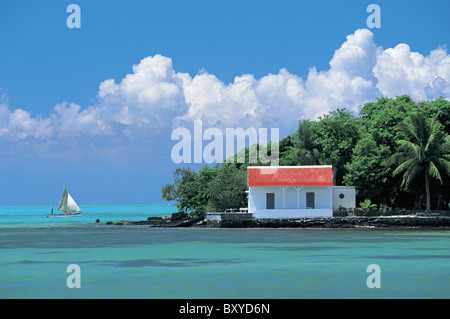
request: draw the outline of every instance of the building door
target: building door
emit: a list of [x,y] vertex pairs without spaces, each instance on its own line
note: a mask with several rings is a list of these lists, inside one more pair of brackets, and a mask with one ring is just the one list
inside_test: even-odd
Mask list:
[[306,207],[309,208],[315,208],[315,193],[313,192],[307,192],[306,195]]
[[266,193],[266,209],[274,209],[274,200],[275,194],[273,193]]

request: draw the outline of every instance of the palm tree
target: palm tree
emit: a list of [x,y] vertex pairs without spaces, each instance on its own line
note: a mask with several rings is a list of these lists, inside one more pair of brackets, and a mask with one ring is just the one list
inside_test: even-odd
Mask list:
[[398,166],[393,172],[394,177],[403,172],[403,177],[402,186],[407,187],[417,175],[423,175],[425,180],[426,196],[426,213],[430,213],[430,177],[438,180],[442,186],[442,179],[441,172],[445,173],[450,175],[450,137],[444,133],[439,132],[436,120],[438,114],[432,119],[431,124],[428,124],[423,114],[419,113],[409,116],[410,122],[404,122],[398,125],[398,128],[406,134],[406,138],[395,142],[399,145],[399,151],[391,156],[388,160],[388,165],[397,164]]

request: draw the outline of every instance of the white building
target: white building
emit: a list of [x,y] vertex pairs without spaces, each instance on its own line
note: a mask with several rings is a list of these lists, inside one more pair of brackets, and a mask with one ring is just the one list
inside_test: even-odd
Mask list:
[[355,189],[351,187],[333,185],[332,166],[251,166],[247,168],[248,198],[248,212],[253,214],[253,218],[286,218],[309,217],[329,217],[333,216],[333,211],[338,211],[340,206],[346,208],[355,208]]

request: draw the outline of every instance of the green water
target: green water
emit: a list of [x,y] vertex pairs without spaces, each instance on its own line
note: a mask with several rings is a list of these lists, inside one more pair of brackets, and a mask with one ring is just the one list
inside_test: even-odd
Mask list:
[[[88,222],[56,225],[46,220],[28,227],[18,221],[0,224],[0,298],[242,298],[247,299],[264,298],[449,298],[450,232],[446,230],[309,229],[221,229],[199,228],[151,228],[144,226],[110,226]],[[66,272],[68,264],[78,264],[81,270],[81,288],[69,289],[65,282],[70,273]],[[367,288],[366,280],[370,274],[366,271],[369,264],[377,264],[380,268],[381,288]]]

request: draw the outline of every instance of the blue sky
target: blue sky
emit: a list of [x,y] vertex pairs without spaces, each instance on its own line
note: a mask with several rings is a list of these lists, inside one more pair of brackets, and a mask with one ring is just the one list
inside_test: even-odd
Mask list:
[[[356,113],[362,104],[381,95],[393,96],[407,94],[418,100],[450,95],[450,58],[447,48],[450,39],[449,2],[445,1],[221,1],[69,1],[55,0],[51,1],[3,1],[0,7],[0,205],[56,205],[64,182],[79,204],[162,204],[160,188],[172,180],[172,170],[181,165],[173,163],[170,153],[175,142],[170,139],[172,129],[182,126],[190,127],[195,119],[202,119],[205,127],[267,127],[279,127],[281,139],[293,131],[299,118],[314,118],[338,107],[345,107]],[[73,2],[81,7],[81,29],[68,29],[66,7]],[[366,8],[371,2],[381,7],[381,28],[368,29]]]

